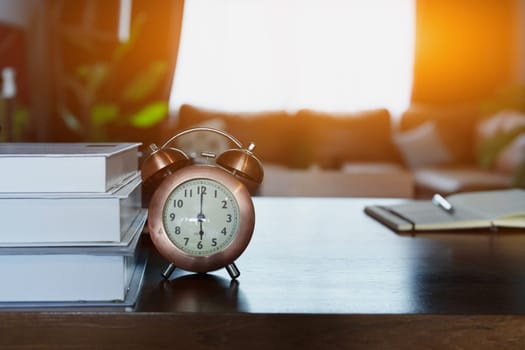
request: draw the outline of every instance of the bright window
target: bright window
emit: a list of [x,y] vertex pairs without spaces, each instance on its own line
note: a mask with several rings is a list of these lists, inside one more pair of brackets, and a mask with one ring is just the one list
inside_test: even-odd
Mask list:
[[414,49],[415,0],[186,0],[179,54],[170,103],[171,109],[176,110],[183,103],[227,111],[250,111],[283,109],[292,111],[303,108],[309,108],[326,111],[350,111],[371,108],[386,107],[396,114],[406,108],[410,100]]

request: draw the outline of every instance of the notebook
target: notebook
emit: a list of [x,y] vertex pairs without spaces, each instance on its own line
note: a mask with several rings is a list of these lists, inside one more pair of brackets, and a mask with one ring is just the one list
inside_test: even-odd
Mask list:
[[366,206],[364,210],[368,215],[396,231],[425,231],[471,229],[478,229],[483,228],[494,229],[499,227],[516,228],[525,228],[525,189],[507,189],[505,190],[467,192],[451,195],[445,198],[436,195],[432,200],[413,200],[398,204],[390,205],[376,205]]

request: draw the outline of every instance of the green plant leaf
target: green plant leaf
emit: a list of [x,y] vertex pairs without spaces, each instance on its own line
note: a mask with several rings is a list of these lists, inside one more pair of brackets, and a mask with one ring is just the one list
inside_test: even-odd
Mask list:
[[85,54],[92,54],[95,50],[95,46],[91,40],[86,40],[86,36],[84,33],[70,29],[66,29],[61,31],[63,39],[69,44],[73,45],[77,48],[83,50]]
[[88,80],[86,82],[86,87],[88,92],[92,97],[96,96],[98,90],[107,79],[110,74],[110,68],[109,64],[102,62],[98,62],[91,66],[91,70],[88,76]]
[[167,64],[162,61],[154,61],[144,70],[139,72],[124,89],[121,97],[124,102],[136,102],[145,98],[157,88],[162,81],[167,71]]
[[14,127],[15,139],[18,140],[21,138],[22,133],[24,129],[27,125],[29,120],[29,110],[24,106],[19,106],[15,109],[14,118]]
[[59,111],[59,113],[62,119],[66,125],[69,129],[78,133],[82,132],[82,126],[78,119],[77,118],[68,108],[64,106],[60,106]]
[[140,128],[147,128],[152,126],[156,124],[162,120],[167,114],[168,110],[168,103],[164,101],[159,101],[150,104],[146,106],[136,113],[130,117],[130,122],[132,126]]
[[81,64],[76,67],[75,68],[74,72],[77,77],[82,80],[84,80],[88,78],[91,73],[91,65],[83,64]]
[[525,158],[518,167],[515,174],[514,173],[513,181],[512,185],[516,187],[525,188]]
[[111,103],[97,103],[92,107],[90,116],[91,122],[93,126],[98,127],[106,124],[116,119],[118,115],[119,111],[118,105]]
[[82,103],[89,105],[95,102],[99,90],[108,79],[111,74],[111,67],[108,63],[102,62],[97,62],[93,64],[85,64],[75,67],[74,76],[64,78],[64,80],[68,88],[72,90]]
[[489,168],[497,157],[500,152],[513,141],[516,137],[525,132],[525,127],[519,127],[514,129],[507,132],[501,132],[486,140],[478,146],[477,151],[477,156],[479,165],[483,168]]

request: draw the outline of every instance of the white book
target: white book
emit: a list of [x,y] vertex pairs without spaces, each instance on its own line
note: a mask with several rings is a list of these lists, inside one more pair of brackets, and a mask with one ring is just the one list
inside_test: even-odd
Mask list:
[[28,248],[0,248],[0,277],[2,284],[0,291],[0,308],[3,303],[80,302],[88,304],[95,302],[104,302],[115,303],[125,301],[135,273],[142,273],[137,270],[139,259],[143,258],[139,242],[146,215],[142,215],[142,219],[135,223],[132,238],[126,247],[58,247]]
[[0,192],[107,192],[138,172],[138,148],[141,143],[0,143]]
[[505,190],[498,190],[458,193],[444,198],[439,196],[433,200],[413,200],[398,204],[381,206],[377,205],[367,206],[364,212],[384,224],[397,231],[430,231],[468,229],[525,228],[525,189],[507,189]]
[[0,245],[47,245],[68,243],[97,242],[118,242],[123,240],[132,224],[141,210],[141,179],[137,176],[113,193],[67,193],[63,194],[49,193],[0,193],[0,218],[2,225],[0,232]]

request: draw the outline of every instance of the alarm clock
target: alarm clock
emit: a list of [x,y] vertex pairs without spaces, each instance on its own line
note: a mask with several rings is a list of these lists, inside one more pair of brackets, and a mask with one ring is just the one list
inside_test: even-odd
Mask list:
[[[176,267],[192,272],[203,273],[225,268],[232,279],[239,278],[240,272],[234,262],[243,252],[250,242],[255,224],[255,211],[251,197],[263,180],[264,172],[261,163],[253,153],[255,146],[252,142],[246,149],[240,142],[228,133],[217,129],[202,127],[183,130],[171,138],[160,148],[154,144],[150,145],[151,154],[144,160],[141,169],[143,188],[148,208],[148,230],[152,241],[159,252],[170,264],[161,275],[167,280]],[[196,163],[181,150],[170,146],[176,140],[185,135],[198,132],[214,133],[223,136],[236,147],[219,154],[204,151],[200,155],[207,161],[203,163]]]

